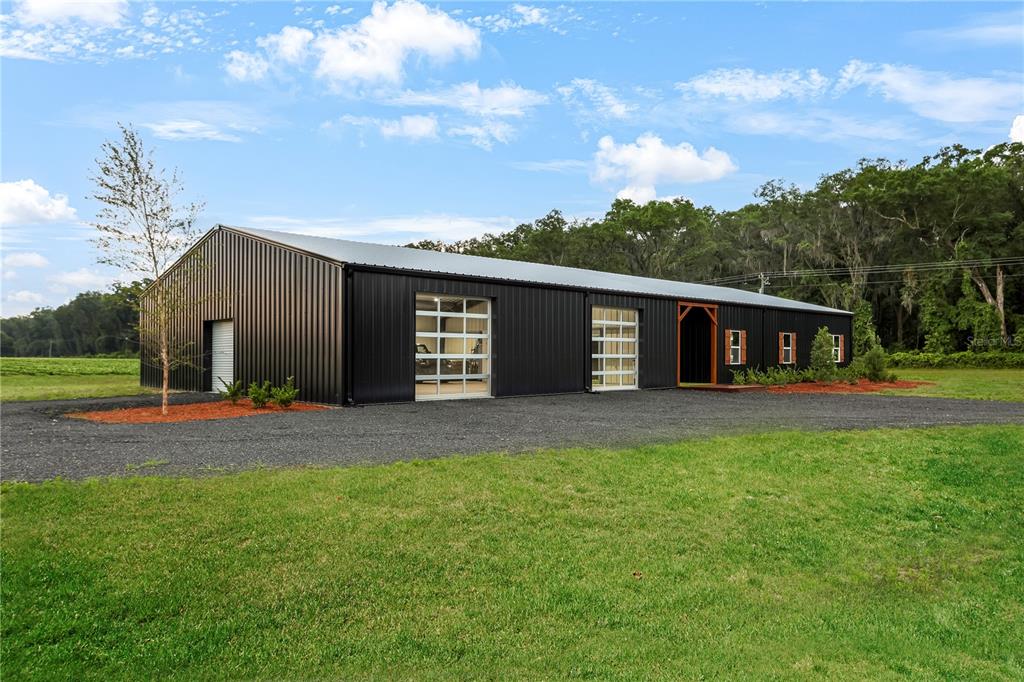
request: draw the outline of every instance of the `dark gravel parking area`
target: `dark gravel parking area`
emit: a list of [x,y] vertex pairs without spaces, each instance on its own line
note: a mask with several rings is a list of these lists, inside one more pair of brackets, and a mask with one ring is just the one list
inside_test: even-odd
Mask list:
[[[72,479],[124,474],[195,475],[264,466],[378,463],[495,451],[515,453],[544,448],[575,446],[613,447],[666,442],[689,438],[772,430],[805,430],[1008,423],[1024,424],[1024,403],[867,395],[784,395],[665,390],[382,405],[187,423],[131,425],[100,424],[63,417],[65,412],[158,404],[158,397],[9,403],[2,405],[2,443],[0,447],[0,479],[39,481],[59,476]],[[174,395],[174,403],[216,399],[206,395]]]

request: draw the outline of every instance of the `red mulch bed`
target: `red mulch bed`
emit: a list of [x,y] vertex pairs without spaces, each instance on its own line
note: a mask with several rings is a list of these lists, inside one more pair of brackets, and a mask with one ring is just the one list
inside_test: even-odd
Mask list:
[[260,409],[254,409],[248,399],[242,399],[235,405],[227,401],[168,405],[168,415],[162,415],[160,407],[140,407],[109,410],[67,413],[69,417],[104,423],[115,424],[171,423],[243,417],[250,417],[273,413],[323,410],[328,408],[324,406],[297,402],[285,410],[272,404]]
[[900,380],[888,382],[871,382],[866,379],[859,379],[855,385],[844,382],[821,383],[817,382],[800,383],[769,387],[768,392],[776,393],[867,393],[890,389],[909,389],[924,385],[930,385],[934,382]]

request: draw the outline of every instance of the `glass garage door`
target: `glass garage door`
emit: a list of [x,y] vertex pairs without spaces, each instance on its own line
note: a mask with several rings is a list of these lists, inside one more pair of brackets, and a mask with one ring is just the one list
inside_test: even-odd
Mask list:
[[490,300],[425,294],[416,294],[416,311],[415,392],[417,400],[486,397],[490,395],[489,369],[490,365]]
[[594,306],[592,310],[592,389],[596,391],[609,390],[636,389],[638,381],[638,357],[637,350],[638,328],[638,315],[636,309],[625,309]]

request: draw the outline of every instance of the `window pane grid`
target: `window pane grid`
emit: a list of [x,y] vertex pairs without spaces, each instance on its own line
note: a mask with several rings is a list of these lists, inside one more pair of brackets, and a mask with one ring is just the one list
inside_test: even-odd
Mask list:
[[631,389],[636,387],[637,360],[638,315],[636,310],[593,306],[592,311],[591,340],[592,363],[591,384],[593,390],[612,390]]
[[489,377],[490,360],[489,355],[490,304],[489,300],[427,294],[416,294],[416,399],[433,399],[488,396],[490,392]]

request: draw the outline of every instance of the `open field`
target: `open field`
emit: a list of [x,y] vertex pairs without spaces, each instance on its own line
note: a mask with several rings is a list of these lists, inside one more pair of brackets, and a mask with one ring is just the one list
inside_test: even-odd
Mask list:
[[[151,391],[138,386],[139,360],[128,358],[1,358],[0,363],[0,401],[49,400],[143,394]],[[896,372],[901,379],[920,380],[935,382],[936,386],[924,386],[916,389],[885,391],[885,393],[937,397],[1024,401],[1024,369],[901,369]]]
[[935,385],[906,390],[883,391],[887,394],[1013,401],[1024,401],[1024,370],[1020,369],[896,369],[895,372],[900,379],[934,382]]
[[33,357],[21,358],[5,357],[0,359],[0,376],[17,375],[41,376],[46,375],[72,376],[95,375],[130,375],[138,378],[140,362],[137,358],[111,358],[71,357],[55,358]]
[[0,401],[47,400],[135,395],[152,392],[139,386],[139,360],[130,358],[1,358],[0,363]]
[[994,426],[918,430],[765,434],[632,449],[551,451],[518,457],[489,455],[367,467],[266,470],[196,479],[142,478],[3,485],[2,655],[6,676],[24,678],[531,678],[829,678],[1020,679],[1024,674],[1024,534],[1024,426]]

